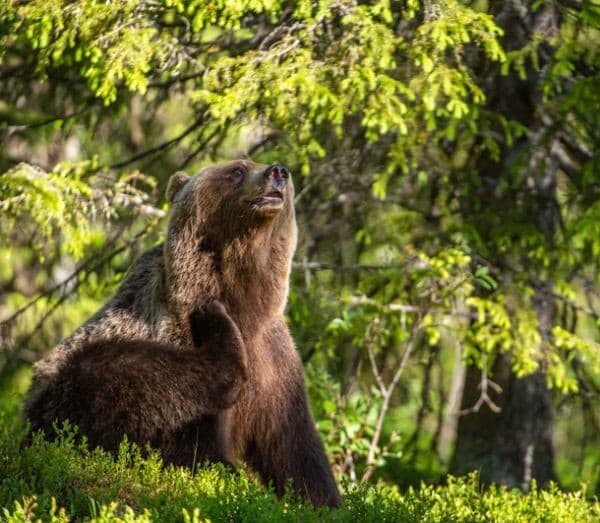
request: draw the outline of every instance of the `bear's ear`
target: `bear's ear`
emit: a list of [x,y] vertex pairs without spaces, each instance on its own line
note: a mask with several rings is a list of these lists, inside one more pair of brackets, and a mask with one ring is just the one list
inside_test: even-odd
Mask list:
[[166,197],[168,202],[172,203],[176,195],[181,189],[191,178],[183,171],[178,171],[171,176],[168,183],[166,191]]

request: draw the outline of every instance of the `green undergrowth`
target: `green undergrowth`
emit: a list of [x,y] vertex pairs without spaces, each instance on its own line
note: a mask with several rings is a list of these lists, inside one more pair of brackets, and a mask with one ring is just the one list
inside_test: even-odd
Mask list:
[[14,379],[0,386],[0,520],[9,522],[36,521],[66,522],[71,521],[119,522],[124,521],[198,522],[203,521],[350,521],[446,522],[498,521],[591,522],[600,520],[600,503],[586,501],[584,491],[565,493],[552,486],[548,491],[535,488],[527,495],[501,488],[481,489],[475,476],[452,479],[444,486],[423,485],[400,492],[395,486],[383,483],[360,488],[343,486],[343,508],[333,511],[324,508],[318,512],[306,504],[293,502],[288,498],[279,500],[244,471],[232,473],[219,466],[202,467],[193,474],[187,470],[162,466],[158,456],[142,457],[139,450],[124,443],[116,458],[98,450],[91,451],[76,441],[72,431],[65,431],[57,442],[50,443],[37,436],[26,449],[21,446],[24,430],[19,418],[21,394],[9,392],[21,387]]

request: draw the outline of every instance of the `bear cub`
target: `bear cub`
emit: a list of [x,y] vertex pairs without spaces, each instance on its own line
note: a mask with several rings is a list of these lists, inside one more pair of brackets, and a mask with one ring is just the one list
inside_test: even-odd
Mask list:
[[[79,434],[86,436],[91,447],[98,446],[115,453],[124,436],[142,447],[147,445],[160,450],[165,463],[182,465],[209,460],[231,464],[229,408],[236,402],[247,377],[246,349],[239,330],[221,303],[215,300],[189,315],[189,327],[193,348],[183,349],[152,341],[107,339],[90,343],[69,354],[64,366],[45,392],[30,407],[31,430],[41,430],[51,438],[55,433],[55,428],[66,420],[79,427]],[[191,446],[187,426],[193,421],[196,433],[191,439],[197,443]]]

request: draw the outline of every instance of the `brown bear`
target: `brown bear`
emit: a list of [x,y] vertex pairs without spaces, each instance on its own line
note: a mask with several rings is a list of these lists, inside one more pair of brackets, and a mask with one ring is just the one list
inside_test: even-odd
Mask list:
[[[56,426],[67,420],[78,426],[80,435],[85,435],[91,447],[99,446],[116,453],[124,436],[144,448],[147,444],[160,451],[164,462],[181,465],[210,460],[231,464],[232,458],[229,423],[231,418],[229,408],[236,402],[246,379],[246,351],[239,330],[220,303],[215,301],[190,315],[189,326],[194,348],[179,350],[164,344],[143,340],[98,340],[68,353],[60,371],[45,392],[28,406],[32,431],[42,430],[47,436],[53,437]],[[203,444],[192,448],[181,442],[182,430],[192,421]]]
[[[281,496],[288,481],[296,493],[307,498],[316,506],[340,506],[340,497],[308,407],[302,366],[283,315],[287,299],[289,274],[297,235],[293,201],[293,189],[288,169],[278,164],[264,166],[243,159],[206,168],[192,178],[182,173],[173,174],[167,188],[167,199],[172,203],[170,219],[164,244],[145,253],[134,263],[114,297],[97,313],[38,364],[25,407],[25,415],[35,427],[38,414],[31,408],[51,389],[71,355],[99,339],[144,339],[184,349],[193,345],[187,322],[192,312],[215,300],[221,302],[240,332],[247,354],[247,378],[238,400],[230,409],[230,447],[232,460],[244,460]],[[188,449],[211,443],[199,438],[198,422],[192,421],[182,428],[176,445],[181,448],[180,455],[189,455]],[[155,387],[162,387],[158,378]]]

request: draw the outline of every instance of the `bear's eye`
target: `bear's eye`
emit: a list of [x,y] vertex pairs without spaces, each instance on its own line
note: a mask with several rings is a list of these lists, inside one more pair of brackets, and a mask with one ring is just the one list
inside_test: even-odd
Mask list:
[[232,173],[233,178],[237,180],[241,180],[246,174],[246,170],[242,167],[237,167],[233,169],[231,175]]

